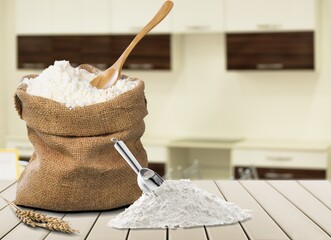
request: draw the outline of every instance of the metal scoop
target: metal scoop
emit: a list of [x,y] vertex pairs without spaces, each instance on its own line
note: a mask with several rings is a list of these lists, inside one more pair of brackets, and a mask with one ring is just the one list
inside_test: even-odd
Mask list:
[[120,141],[115,138],[111,138],[115,148],[127,162],[131,167],[137,174],[137,179],[138,185],[142,191],[146,194],[153,194],[155,189],[156,189],[165,181],[162,177],[152,170],[148,168],[142,168],[140,164],[127,147],[123,141]]

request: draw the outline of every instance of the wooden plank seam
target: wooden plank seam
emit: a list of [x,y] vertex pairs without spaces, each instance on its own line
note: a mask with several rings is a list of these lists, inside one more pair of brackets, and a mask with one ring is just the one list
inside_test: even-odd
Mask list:
[[292,239],[291,238],[284,230],[279,224],[269,213],[253,195],[248,190],[242,183],[240,180],[239,183],[246,191],[255,201],[264,211],[274,222],[282,231],[288,238],[288,239]]
[[99,212],[98,215],[95,220],[91,226],[84,239],[87,239],[89,236],[96,223],[99,219],[101,214],[101,212]]
[[[310,189],[305,186],[299,181],[297,181],[300,186],[301,186],[308,192],[316,199],[329,209],[331,210],[331,206],[329,206],[326,204],[320,199],[316,196],[315,195]],[[331,184],[331,181],[330,182]]]
[[[216,186],[220,193],[227,202],[228,200],[221,190],[219,186],[214,179],[213,182]],[[250,239],[247,232],[246,231],[244,227],[241,222],[238,222],[247,239],[249,240]]]
[[131,229],[128,229],[125,239],[125,240],[129,240],[129,236]]
[[[269,181],[266,181],[266,183],[272,187],[274,189],[281,195],[290,203],[297,209],[301,212],[311,221],[322,230],[326,234],[331,237],[331,235],[327,232],[313,219],[302,210],[294,203],[284,194],[281,192],[271,184],[270,185]],[[315,198],[316,198],[311,192],[307,191],[310,194]],[[297,180],[296,182],[298,182]]]

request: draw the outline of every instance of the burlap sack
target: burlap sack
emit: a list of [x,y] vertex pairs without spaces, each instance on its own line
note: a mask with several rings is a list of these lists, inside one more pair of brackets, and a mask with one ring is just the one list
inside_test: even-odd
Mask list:
[[[135,201],[142,194],[137,184],[137,178],[135,173],[115,149],[111,141],[113,137],[124,141],[132,152],[140,162],[142,166],[147,166],[147,158],[146,153],[139,138],[144,134],[145,127],[143,119],[147,114],[146,104],[144,92],[144,84],[140,79],[138,86],[109,101],[89,106],[70,109],[59,103],[42,97],[33,96],[26,93],[26,85],[22,85],[16,90],[15,101],[16,108],[20,116],[26,123],[28,136],[35,149],[28,165],[18,180],[16,200],[16,204],[38,208],[59,211],[106,210],[126,205]],[[83,68],[91,71],[99,71],[89,66]]]

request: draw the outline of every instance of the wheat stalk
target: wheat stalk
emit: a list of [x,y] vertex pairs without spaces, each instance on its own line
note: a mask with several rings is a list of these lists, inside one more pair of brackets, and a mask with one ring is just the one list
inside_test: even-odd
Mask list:
[[0,195],[1,198],[14,210],[16,215],[22,223],[23,223],[31,227],[38,227],[47,229],[53,231],[57,231],[67,233],[78,233],[79,231],[70,227],[69,223],[61,219],[60,219],[53,217],[48,217],[47,215],[39,213],[29,210],[23,210],[13,203],[9,201]]

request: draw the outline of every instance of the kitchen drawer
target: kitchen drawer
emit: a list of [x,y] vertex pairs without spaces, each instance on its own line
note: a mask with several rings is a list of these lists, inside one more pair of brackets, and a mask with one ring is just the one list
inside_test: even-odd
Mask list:
[[232,150],[232,162],[233,166],[249,166],[264,167],[287,168],[312,169],[327,169],[327,160],[328,156],[326,151],[292,151],[272,150],[268,150],[236,149]]
[[[259,168],[255,168],[255,172],[257,179],[280,180],[302,179],[325,179],[326,177],[326,170],[308,169],[294,169],[272,168],[267,168],[257,167]],[[235,179],[239,179],[241,174],[240,173],[244,171],[248,171],[248,173],[250,173],[251,169],[244,166],[238,166],[234,168],[234,175]],[[253,174],[249,176],[253,177]]]

